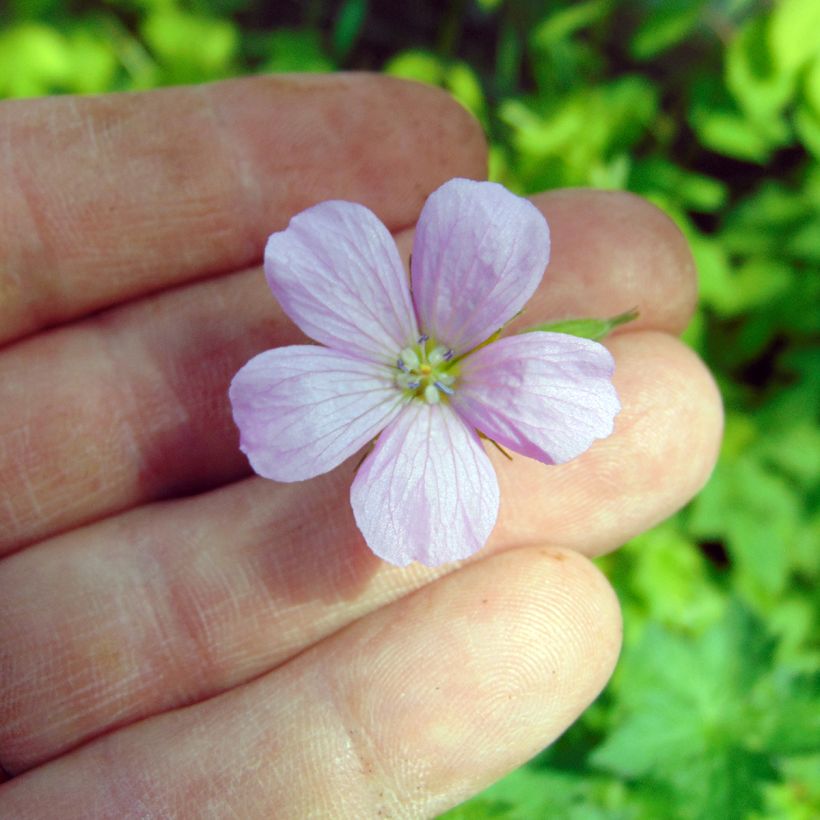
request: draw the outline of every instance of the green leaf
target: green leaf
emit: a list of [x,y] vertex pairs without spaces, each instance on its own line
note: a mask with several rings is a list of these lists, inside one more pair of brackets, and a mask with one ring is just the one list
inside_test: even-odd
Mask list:
[[11,97],[32,97],[49,93],[68,81],[71,69],[71,52],[65,37],[53,28],[36,23],[24,23],[0,32],[0,96]]
[[433,53],[420,50],[408,50],[396,54],[384,65],[383,72],[389,75],[437,86],[443,84],[444,68],[441,60]]
[[761,17],[754,17],[748,21],[728,45],[726,53],[726,85],[741,110],[747,118],[755,121],[759,129],[777,139],[786,127],[780,113],[794,96],[797,86],[795,73],[783,70],[770,59],[767,43],[768,19]]
[[344,0],[337,13],[332,35],[332,46],[334,55],[339,62],[344,61],[355,45],[367,16],[369,4],[368,0]]
[[574,319],[543,323],[526,329],[522,332],[533,332],[537,331],[563,333],[595,340],[602,339],[611,333],[614,329],[637,319],[639,314],[636,307],[625,312],[607,319]]
[[239,32],[231,21],[192,14],[169,7],[156,9],[147,16],[140,29],[148,46],[166,72],[166,82],[176,83],[204,81],[229,75],[239,46]]
[[672,519],[633,539],[624,549],[624,577],[616,579],[622,588],[627,588],[635,602],[640,604],[639,615],[643,621],[682,627],[692,632],[699,632],[717,622],[725,607],[721,592],[711,579],[706,561],[691,537],[683,532],[679,520]]
[[611,83],[571,93],[556,101],[534,98],[525,101],[508,99],[499,106],[498,114],[510,130],[512,144],[524,169],[528,173],[533,189],[562,185],[592,184],[606,178],[626,179],[628,175],[628,157],[623,156],[643,135],[656,114],[658,101],[656,89],[644,77],[626,76]]
[[805,102],[809,105],[816,116],[820,119],[820,56],[812,61],[811,65],[807,70],[803,78],[802,91]]
[[751,117],[739,107],[737,103],[728,93],[717,77],[703,74],[693,86],[688,120],[704,147],[721,154],[749,162],[764,164],[769,160],[774,150],[790,143],[792,139],[791,129],[785,118],[773,114],[766,117]]
[[300,72],[308,72],[321,73],[333,70],[334,64],[323,48],[320,34],[312,29],[302,29],[283,28],[271,32],[264,40],[264,50],[266,58],[261,69],[267,72],[283,73]]
[[688,36],[695,27],[703,21],[702,9],[706,4],[706,0],[665,0],[650,6],[650,10],[634,34],[630,42],[630,51],[633,57],[640,60],[648,60],[678,44]]
[[441,816],[440,820],[483,820],[487,818],[503,818],[507,820],[532,820],[536,818],[560,818],[564,820],[647,820],[660,816],[665,804],[662,795],[630,788],[619,779],[590,771],[568,771],[545,766],[536,761],[511,773],[477,797]]
[[626,778],[645,777],[671,789],[690,818],[740,820],[761,804],[761,785],[776,774],[758,746],[771,702],[758,703],[749,693],[766,684],[774,645],[762,624],[739,605],[732,604],[721,621],[698,638],[685,637],[651,623],[637,644],[627,647],[613,686],[619,702],[614,728],[590,757],[593,764]]
[[814,0],[781,0],[773,6],[768,29],[771,52],[781,69],[788,72],[796,71],[814,56],[820,54],[820,5]]
[[800,140],[804,146],[816,159],[820,160],[820,115],[814,109],[804,105],[800,105],[797,109],[794,116],[794,121],[795,129]]
[[531,41],[534,46],[541,48],[549,47],[567,39],[579,31],[599,22],[603,17],[611,11],[612,3],[608,0],[586,0],[586,2],[578,2],[550,12],[534,29],[531,35]]
[[629,179],[629,189],[647,196],[665,196],[679,207],[707,213],[721,209],[726,204],[728,188],[726,184],[712,177],[685,169],[663,156],[653,156],[636,162],[632,167]]
[[78,28],[69,35],[68,41],[71,58],[71,72],[69,90],[75,93],[101,93],[106,91],[112,86],[118,67],[117,57],[110,42],[88,28]]
[[724,540],[734,563],[738,588],[752,601],[762,605],[784,590],[793,560],[793,546],[800,528],[802,510],[797,489],[784,477],[766,466],[758,445],[759,429],[751,418],[731,413],[727,418],[725,438],[721,458],[709,482],[693,503],[689,524],[692,534],[703,538]]

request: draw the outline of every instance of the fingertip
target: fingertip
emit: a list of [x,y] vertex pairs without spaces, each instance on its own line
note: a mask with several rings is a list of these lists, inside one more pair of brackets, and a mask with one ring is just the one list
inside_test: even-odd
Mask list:
[[[657,488],[674,486],[676,496],[685,501],[695,495],[707,481],[716,463],[723,435],[723,408],[722,399],[713,376],[700,358],[692,349],[669,335],[652,331],[614,337],[607,343],[617,360],[629,359],[621,369],[616,366],[615,385],[635,397],[618,422],[618,432],[635,440],[641,439],[647,442],[644,465],[645,477]],[[666,513],[670,514],[680,506],[680,501]],[[670,471],[674,471],[674,481],[670,481]]]
[[482,180],[486,178],[488,159],[488,143],[483,128],[474,115],[448,92],[435,86],[406,79],[381,75],[370,75],[385,101],[399,112],[413,112],[410,119],[411,129],[407,136],[408,150],[417,150],[419,143],[427,146],[426,160],[429,164],[431,177],[439,180],[432,188],[426,187],[420,191],[419,211],[430,192],[446,181],[455,177]]
[[[263,174],[266,168],[278,167],[290,152],[299,159],[292,171],[298,173],[298,185],[286,178],[290,216],[324,199],[342,198],[369,206],[392,231],[413,224],[427,196],[449,178],[461,176],[481,179],[486,175],[487,149],[483,130],[475,118],[448,93],[434,86],[374,73],[350,72],[330,75],[273,75],[227,80],[207,87],[223,121],[230,124],[229,138],[242,141],[239,153],[260,178],[263,187],[282,180]],[[271,114],[286,100],[306,100],[309,93],[316,102],[312,107],[305,104],[298,108],[299,120],[296,125],[280,122]],[[267,215],[264,222],[268,231],[282,221],[279,211]],[[338,176],[338,194],[332,190]],[[263,192],[260,199],[265,203],[269,197]]]
[[[389,624],[381,623],[377,632],[357,633],[357,644],[366,637],[367,663],[358,663],[355,678],[381,681],[378,689],[355,696],[352,715],[384,753],[380,773],[395,801],[414,806],[420,816],[430,816],[467,798],[532,757],[566,730],[599,693],[612,673],[621,645],[621,619],[617,599],[605,578],[586,558],[570,550],[535,546],[507,551],[469,565],[393,605]],[[423,776],[406,768],[407,755],[426,764]]]

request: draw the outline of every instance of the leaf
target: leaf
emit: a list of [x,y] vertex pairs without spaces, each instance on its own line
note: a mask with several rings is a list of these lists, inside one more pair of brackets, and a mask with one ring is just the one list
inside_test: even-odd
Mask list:
[[623,180],[627,178],[628,159],[620,157],[644,135],[646,129],[655,117],[658,101],[656,89],[643,77],[625,76],[608,84],[571,93],[556,101],[538,98],[505,101],[499,107],[499,116],[510,129],[512,145],[530,176],[533,188],[561,185],[590,184],[602,174],[609,176],[620,163]]
[[706,0],[665,0],[651,6],[649,12],[631,38],[630,49],[632,56],[639,60],[648,60],[675,46],[685,39],[703,19],[702,11]]
[[142,34],[147,44],[167,73],[167,83],[195,82],[226,76],[230,73],[232,62],[238,52],[239,34],[234,24],[229,21],[180,11],[170,6],[166,8],[157,8],[146,17],[141,27]]
[[783,71],[797,71],[808,59],[820,53],[820,5],[814,0],[781,0],[773,6],[768,28],[770,46],[773,57]]
[[735,602],[716,626],[697,638],[689,638],[650,623],[637,645],[627,647],[613,686],[618,698],[618,716],[613,729],[591,756],[592,764],[626,778],[645,777],[673,790],[678,805],[687,807],[685,816],[693,818],[739,820],[762,803],[761,785],[776,775],[765,755],[758,748],[758,737],[766,717],[749,697],[749,691],[760,685],[771,663],[773,643],[762,624]]
[[332,35],[332,44],[333,52],[337,60],[341,62],[345,60],[355,45],[367,17],[369,4],[368,0],[344,0],[337,13]]
[[607,319],[574,319],[543,323],[526,329],[521,332],[529,332],[540,331],[562,333],[595,340],[601,340],[611,333],[614,329],[637,319],[639,314],[636,307],[630,310]]
[[794,116],[794,122],[797,135],[804,146],[815,158],[820,159],[820,115],[817,114],[814,109],[804,105],[800,105],[797,109]]
[[633,539],[624,549],[624,558],[629,560],[623,570],[623,577],[616,576],[615,580],[620,588],[629,590],[630,595],[640,606],[638,614],[642,620],[681,627],[696,633],[716,623],[723,612],[724,603],[721,590],[710,577],[708,566],[700,550],[691,537],[684,532],[680,518],[668,521]]
[[39,96],[48,93],[69,80],[71,68],[71,52],[65,37],[53,28],[36,23],[24,23],[0,31],[0,96],[13,97]]
[[612,4],[609,0],[586,0],[586,2],[577,2],[566,7],[555,10],[546,15],[534,29],[531,36],[531,41],[534,46],[542,48],[552,46],[570,37],[579,31],[598,22],[611,10]]
[[438,86],[443,82],[444,70],[442,63],[438,57],[430,52],[419,50],[407,50],[394,55],[385,65],[383,69],[384,73],[394,76]]
[[632,167],[629,179],[629,189],[647,196],[662,194],[679,207],[706,213],[717,211],[726,204],[728,188],[725,183],[712,177],[682,168],[663,156],[653,156],[636,162]]
[[688,120],[703,146],[718,153],[738,159],[763,165],[769,160],[774,150],[789,143],[792,138],[790,127],[784,118],[775,116],[767,118],[750,118],[737,104],[716,77],[704,75],[693,85]]
[[69,35],[69,42],[71,61],[71,80],[68,84],[70,91],[77,93],[101,93],[109,89],[113,83],[118,67],[118,62],[113,48],[109,42],[88,29],[78,28]]
[[269,34],[265,41],[265,51],[267,58],[263,65],[263,70],[276,73],[307,72],[321,73],[333,70],[334,64],[324,50],[319,33],[312,29],[287,28],[277,30]]
[[666,804],[658,793],[627,787],[621,780],[589,771],[562,770],[542,765],[536,761],[511,773],[477,797],[441,816],[439,820],[483,820],[487,818],[502,818],[506,820],[532,820],[536,818],[559,818],[563,820],[647,820],[659,816]]
[[796,91],[797,86],[795,73],[785,71],[770,59],[767,41],[768,22],[766,18],[758,16],[750,19],[730,42],[726,50],[725,63],[726,86],[746,117],[755,121],[762,132],[770,132],[775,139],[785,128],[781,115],[782,110],[790,102]]
[[733,414],[727,417],[726,434],[721,458],[709,482],[692,504],[689,526],[692,534],[703,538],[724,540],[734,562],[738,586],[754,601],[767,600],[783,591],[790,569],[792,557],[791,549],[800,527],[801,509],[798,493],[785,478],[766,467],[757,448],[758,428],[750,418]]

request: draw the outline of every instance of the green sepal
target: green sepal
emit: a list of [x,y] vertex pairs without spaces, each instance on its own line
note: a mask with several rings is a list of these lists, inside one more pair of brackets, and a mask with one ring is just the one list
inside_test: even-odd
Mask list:
[[635,320],[640,315],[637,307],[607,319],[590,318],[586,319],[573,319],[544,323],[528,328],[522,332],[526,333],[535,331],[563,333],[598,341],[604,338],[617,327]]

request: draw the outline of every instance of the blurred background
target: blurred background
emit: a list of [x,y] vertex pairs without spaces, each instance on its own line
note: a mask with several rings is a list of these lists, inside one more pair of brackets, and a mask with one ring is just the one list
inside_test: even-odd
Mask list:
[[700,276],[701,305],[685,336],[715,372],[728,410],[721,460],[708,486],[685,510],[600,563],[615,585],[626,613],[625,649],[614,679],[595,706],[552,748],[478,797],[446,814],[445,818],[578,819],[734,818],[816,820],[820,815],[820,649],[818,615],[820,428],[820,355],[816,346],[820,309],[820,0],[585,0],[559,3],[534,0],[315,0],[267,3],[250,0],[6,0],[0,7],[0,97],[144,89],[258,72],[375,70],[438,85],[448,90],[482,122],[492,145],[490,176],[522,194],[568,184],[627,189],[653,200],[679,224],[691,243]]

